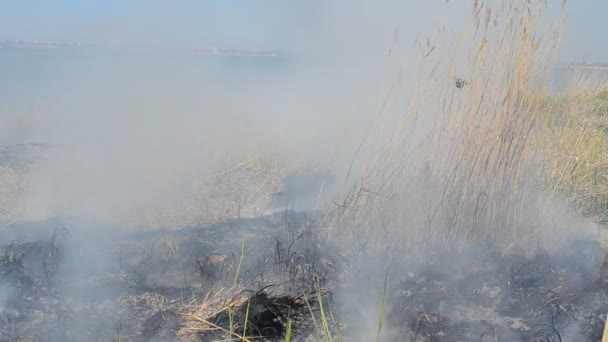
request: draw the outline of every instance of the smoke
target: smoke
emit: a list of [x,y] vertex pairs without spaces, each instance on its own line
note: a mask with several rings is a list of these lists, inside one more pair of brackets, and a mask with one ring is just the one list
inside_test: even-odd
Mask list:
[[[27,217],[40,218],[61,214],[92,217],[116,221],[138,210],[166,200],[167,193],[184,191],[188,181],[224,167],[217,155],[237,159],[260,152],[278,151],[303,164],[317,162],[328,163],[343,178],[359,143],[368,132],[387,90],[401,72],[402,83],[411,83],[413,76],[404,64],[414,64],[418,51],[410,46],[419,34],[433,28],[444,5],[389,1],[370,7],[363,1],[331,1],[280,7],[256,18],[247,18],[243,11],[248,8],[256,13],[264,12],[258,5],[230,6],[209,5],[201,16],[225,15],[232,28],[213,20],[203,23],[198,30],[205,36],[226,34],[223,46],[245,49],[275,48],[284,51],[287,57],[278,59],[194,56],[186,54],[138,54],[118,52],[4,51],[4,73],[21,74],[20,87],[5,92],[3,117],[28,126],[23,136],[6,136],[5,142],[38,141],[57,146],[49,163],[38,166],[28,188]],[[148,46],[187,47],[211,40],[194,38],[194,17],[182,16],[187,10],[177,5],[168,10],[156,3],[133,14],[128,25],[122,18],[109,19],[103,13],[96,29],[77,39],[87,39],[100,44],[113,43],[120,46]],[[174,25],[182,40],[170,41],[166,35],[167,22]],[[80,24],[71,22],[76,32]],[[37,69],[38,75],[27,71]]]
[[[70,232],[64,260],[56,275],[61,281],[52,288],[79,303],[72,310],[82,313],[100,289],[106,292],[97,298],[119,298],[125,284],[105,284],[102,274],[122,272],[117,268],[124,228],[138,222],[140,212],[155,211],[177,204],[191,192],[194,180],[208,178],[260,153],[283,156],[295,168],[316,163],[335,174],[341,185],[359,143],[366,136],[387,88],[394,82],[420,26],[419,16],[394,0],[370,9],[364,1],[316,1],[289,6],[270,1],[265,4],[217,5],[186,7],[147,2],[146,7],[126,5],[124,15],[111,14],[95,5],[70,10],[58,9],[63,20],[47,19],[43,12],[56,10],[45,6],[1,11],[30,19],[15,23],[8,17],[1,24],[14,23],[6,39],[33,41],[77,42],[122,48],[108,51],[86,50],[73,51],[17,49],[0,49],[0,116],[0,142],[5,143],[39,142],[51,146],[28,170],[18,205],[24,209],[23,220],[40,220],[44,226],[53,226],[44,219],[57,216],[78,218],[67,222],[66,227]],[[183,52],[135,53],[124,50],[143,47],[184,49],[202,46],[216,46],[248,50],[279,49],[286,57],[268,58],[197,56]],[[104,320],[81,315],[70,323],[78,331],[111,327],[120,316],[120,304],[103,313]],[[155,254],[163,274],[170,282],[183,276],[172,272],[180,268]],[[20,233],[0,235],[2,245],[29,239]],[[124,248],[137,255],[146,262],[147,248],[130,244]],[[39,31],[26,30],[21,23],[35,20]],[[3,311],[9,298],[16,297],[1,288]],[[96,12],[96,20],[86,21],[75,18]],[[432,9],[410,1],[409,5],[432,13]],[[409,48],[400,53],[396,47],[404,40]],[[57,313],[60,331],[64,317]],[[65,309],[58,303],[56,312]],[[109,340],[116,337],[101,334]]]
[[[450,49],[458,48],[462,23],[468,18],[470,6],[448,2],[392,1],[337,0],[300,2],[288,6],[272,0],[260,4],[208,5],[195,11],[177,4],[166,7],[155,1],[141,11],[132,7],[129,15],[113,16],[103,12],[94,24],[72,21],[62,33],[49,29],[41,38],[122,46],[183,48],[207,45],[245,49],[280,49],[286,56],[274,58],[197,56],[182,52],[153,54],[132,52],[0,50],[0,72],[18,80],[13,85],[0,83],[2,117],[15,124],[0,127],[0,141],[9,143],[35,141],[51,145],[49,154],[30,169],[22,198],[26,220],[41,220],[56,216],[80,217],[68,227],[74,231],[67,256],[73,258],[61,274],[73,281],[62,290],[77,295],[93,294],[77,283],[104,272],[116,272],[117,245],[124,236],[121,229],[137,221],[140,212],[176,205],[191,192],[195,180],[210,178],[238,163],[261,154],[282,156],[294,169],[316,164],[330,170],[336,184],[325,186],[329,198],[344,190],[341,186],[365,172],[359,146],[374,143],[369,132],[391,132],[415,95],[432,89],[416,89],[416,80],[430,70],[418,68],[421,55],[443,42],[446,48],[435,50],[440,61]],[[382,280],[389,268],[389,295],[386,299],[385,314],[391,317],[382,332],[384,340],[396,340],[403,336],[399,326],[423,321],[421,317],[398,316],[411,299],[406,292],[417,286],[456,288],[471,281],[452,278],[454,269],[466,269],[468,260],[484,259],[490,267],[498,267],[496,260],[471,250],[435,268],[435,277],[422,274],[436,261],[434,249],[418,255],[399,250],[379,222],[373,222],[373,236],[355,237],[357,246],[347,252],[352,267],[336,296],[340,311],[348,313],[344,328],[365,341],[375,338],[383,294]],[[596,225],[579,218],[554,199],[532,192],[526,200],[530,205],[522,216],[532,234],[503,248],[509,251],[545,249],[552,256],[560,256],[574,238],[587,233],[595,240]],[[476,304],[463,296],[446,305],[434,307],[451,321],[464,320],[458,306]],[[434,113],[422,113],[411,138],[418,143],[433,126]],[[305,194],[314,200],[319,182],[295,182],[293,197]],[[418,233],[423,230],[416,220],[423,215],[413,206],[398,213],[416,216],[407,228]],[[386,248],[380,255],[365,248],[380,239]],[[466,67],[456,62],[451,74],[468,74]],[[0,286],[0,304],[13,295]],[[421,190],[412,196],[418,205],[426,200]],[[434,92],[422,100],[430,103],[441,96]],[[3,234],[0,242],[8,243],[17,237]],[[120,290],[110,285],[108,291],[118,295]],[[86,246],[100,247],[89,255]],[[448,77],[437,84],[452,84]],[[255,260],[265,256],[255,251]],[[486,329],[476,325],[471,331]],[[431,187],[417,186],[428,192]]]

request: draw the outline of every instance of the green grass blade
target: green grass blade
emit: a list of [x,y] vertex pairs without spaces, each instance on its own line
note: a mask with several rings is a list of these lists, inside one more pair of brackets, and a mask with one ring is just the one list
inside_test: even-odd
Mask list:
[[233,318],[233,317],[232,313],[231,308],[232,307],[228,306],[229,325],[229,332],[230,336],[229,336],[231,339],[234,331]]
[[375,341],[378,342],[380,341],[380,337],[383,325],[383,321],[385,306],[385,301],[387,292],[388,274],[388,268],[385,274],[385,275],[383,291],[381,302],[379,318],[378,323],[378,328]]
[[241,251],[237,268],[235,276],[234,285],[236,286],[238,283],[239,276],[245,249],[245,240],[244,236],[242,236],[241,241]]
[[287,326],[286,334],[285,338],[285,342],[291,342],[292,334],[292,323],[291,319],[288,319]]
[[245,315],[245,320],[243,328],[242,342],[248,341],[246,339],[247,326],[250,306],[250,298],[247,302],[246,314]]
[[324,306],[321,294],[318,278],[315,277],[315,285],[317,293],[317,297],[320,310],[321,318],[321,320],[323,324],[323,328],[326,335],[326,339],[331,342],[332,342],[332,338],[326,314],[325,313]]
[[309,301],[307,297],[305,292],[303,292],[303,295],[306,303],[311,315],[315,329],[315,333],[317,340],[317,341],[321,341],[321,338],[319,326],[317,322],[316,318]]

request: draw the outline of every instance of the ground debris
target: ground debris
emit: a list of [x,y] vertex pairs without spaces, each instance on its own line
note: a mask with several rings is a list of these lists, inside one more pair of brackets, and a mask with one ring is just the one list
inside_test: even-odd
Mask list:
[[183,318],[178,314],[172,311],[159,311],[144,322],[142,334],[145,342],[152,342],[171,341],[177,339],[177,331],[183,326],[184,322]]
[[[382,271],[375,275],[372,267],[350,267],[310,229],[315,223],[303,215],[283,212],[265,217],[235,220],[208,226],[166,231],[147,230],[124,234],[119,246],[114,238],[104,240],[99,236],[92,244],[78,240],[75,230],[70,229],[69,253],[63,255],[63,241],[57,232],[55,239],[17,239],[0,253],[0,340],[43,341],[53,335],[53,341],[133,341],[207,341],[230,340],[269,341],[284,341],[288,322],[292,328],[292,341],[320,340],[326,340],[321,315],[321,302],[329,325],[329,334],[339,334],[346,340],[362,341],[359,334],[369,332],[378,316],[369,314],[370,306],[378,307],[380,295],[366,290],[382,284]],[[591,242],[574,242],[558,253],[543,250],[506,254],[488,251],[427,251],[403,256],[404,263],[392,267],[387,285],[384,340],[427,341],[599,341],[608,308],[608,301],[601,277],[604,252]],[[54,231],[55,225],[47,225],[47,233]],[[318,288],[331,288],[331,294]]]
[[[407,336],[416,341],[468,341],[472,340],[489,341],[497,340],[530,341],[597,341],[601,335],[608,307],[608,299],[599,283],[600,273],[599,261],[595,265],[580,255],[592,251],[592,246],[573,243],[573,249],[566,255],[551,255],[542,249],[531,255],[509,255],[449,252],[427,255],[419,265],[410,265],[402,272],[406,275],[395,286],[394,305],[389,316],[394,326],[399,327],[403,336]],[[585,246],[583,251],[574,249]],[[594,260],[602,260],[595,255]]]
[[305,295],[276,295],[270,294],[265,291],[261,291],[248,296],[242,295],[223,304],[223,308],[206,312],[217,312],[208,317],[201,317],[194,314],[183,315],[190,324],[181,332],[181,336],[195,334],[200,336],[200,341],[207,342],[222,340],[228,340],[234,338],[259,341],[284,341],[288,324],[292,326],[292,339],[298,336],[307,336],[313,334],[315,328],[312,316],[318,313],[319,301],[326,292],[322,291]]

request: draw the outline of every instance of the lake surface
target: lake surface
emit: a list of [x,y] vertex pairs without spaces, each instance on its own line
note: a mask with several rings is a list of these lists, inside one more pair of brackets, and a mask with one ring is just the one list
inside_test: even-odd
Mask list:
[[[63,125],[73,125],[85,130],[87,121],[94,122],[95,126],[103,123],[103,117],[110,120],[128,117],[136,117],[153,119],[161,114],[174,116],[191,114],[219,104],[226,99],[227,93],[236,98],[256,90],[259,96],[268,96],[263,91],[268,83],[279,85],[288,79],[295,63],[285,58],[214,56],[133,54],[125,53],[21,49],[0,49],[0,117],[13,123],[22,132],[2,132],[9,135],[0,140],[62,140],[48,131]],[[239,110],[225,110],[213,116],[233,115]],[[140,117],[142,111],[148,113]]]
[[[279,146],[289,151],[326,150],[326,145],[340,145],[355,149],[374,117],[391,81],[379,72],[380,68],[364,60],[326,60],[322,58],[211,56],[184,54],[158,54],[5,48],[0,50],[0,144],[28,142],[34,141],[55,144],[76,144],[94,146],[149,144],[160,141],[171,142],[180,150],[186,146],[209,147],[215,143],[226,146],[239,140],[257,144]],[[608,71],[557,69],[552,74],[551,89],[557,92],[579,79],[603,82],[608,81]],[[405,98],[407,93],[400,92],[399,97]]]

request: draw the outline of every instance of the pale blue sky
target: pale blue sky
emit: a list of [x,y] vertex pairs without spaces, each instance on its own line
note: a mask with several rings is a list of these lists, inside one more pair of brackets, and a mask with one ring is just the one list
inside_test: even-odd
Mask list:
[[[244,48],[280,48],[297,45],[299,39],[323,39],[325,29],[332,23],[332,16],[348,17],[365,16],[367,10],[385,3],[381,1],[364,1],[351,7],[346,0],[340,4],[335,0],[188,0],[174,1],[152,0],[55,0],[3,0],[0,4],[0,40],[27,40],[99,43],[116,43],[178,47],[203,46],[207,45]],[[597,60],[608,61],[608,0],[570,0],[567,36],[563,46],[563,59],[574,60]],[[411,3],[417,3],[415,11],[422,13],[446,0],[409,0],[410,7],[402,7],[412,9]],[[416,17],[415,13],[403,13],[404,21],[409,20],[412,30],[424,23],[424,18]],[[557,3],[562,0],[548,0]]]
[[563,50],[564,58],[608,62],[608,0],[568,0],[569,14],[567,25],[567,30]]
[[60,0],[56,1],[38,0],[9,0],[0,2],[0,39],[13,39],[51,41],[65,41],[114,43],[159,44],[163,46],[190,46],[213,45],[231,47],[254,47],[280,45],[283,38],[314,23],[314,1],[248,0],[191,0],[173,1],[151,0],[105,0],[101,1],[75,0]]

